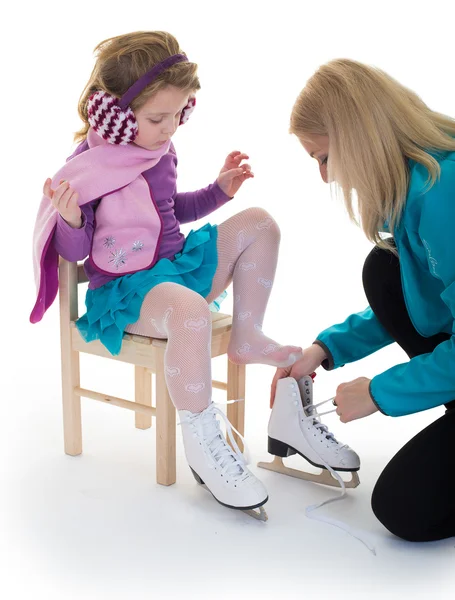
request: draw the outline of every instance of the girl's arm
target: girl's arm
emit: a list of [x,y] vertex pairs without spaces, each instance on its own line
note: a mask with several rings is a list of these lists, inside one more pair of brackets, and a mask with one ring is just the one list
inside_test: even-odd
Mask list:
[[57,225],[55,229],[52,242],[58,254],[68,261],[73,262],[86,258],[90,251],[94,229],[94,202],[81,206],[82,216],[82,224],[80,228],[73,228],[58,214]]
[[193,192],[177,193],[173,196],[174,202],[174,208],[176,219],[183,224],[196,221],[210,214],[232,199],[222,191],[217,182],[216,182],[203,189]]

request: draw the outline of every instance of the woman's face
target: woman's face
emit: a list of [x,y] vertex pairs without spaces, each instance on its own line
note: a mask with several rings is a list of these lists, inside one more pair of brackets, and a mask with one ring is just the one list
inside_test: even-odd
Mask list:
[[327,166],[329,144],[329,140],[328,136],[312,134],[313,135],[307,134],[305,138],[300,139],[301,144],[310,156],[318,161],[319,169],[321,177],[325,183],[328,183]]

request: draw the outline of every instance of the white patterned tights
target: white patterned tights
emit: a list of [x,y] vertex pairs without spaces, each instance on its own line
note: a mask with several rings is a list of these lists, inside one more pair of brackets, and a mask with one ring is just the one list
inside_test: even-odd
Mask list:
[[183,286],[173,283],[162,283],[153,288],[145,297],[138,321],[127,327],[127,332],[168,339],[165,357],[165,374],[170,396],[176,408],[197,412],[204,410],[211,401],[211,315],[209,304],[221,294],[232,282],[234,299],[233,310],[233,324],[228,352],[230,361],[240,364],[260,363],[275,366],[289,366],[299,357],[301,348],[293,346],[282,346],[262,333],[262,324],[276,269],[280,239],[279,228],[271,216],[261,208],[249,208],[219,225],[217,242],[218,264],[210,295],[205,298]]

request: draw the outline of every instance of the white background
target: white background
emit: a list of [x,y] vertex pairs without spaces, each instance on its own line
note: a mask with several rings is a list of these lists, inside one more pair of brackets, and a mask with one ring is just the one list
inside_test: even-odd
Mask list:
[[[333,414],[325,419],[337,436],[355,448],[362,458],[361,486],[344,501],[321,510],[368,532],[377,549],[376,558],[345,532],[305,518],[304,506],[331,496],[332,491],[253,468],[269,488],[269,522],[264,525],[219,506],[195,484],[183,457],[180,437],[178,451],[178,483],[169,489],[155,486],[154,430],[135,431],[132,414],[83,400],[84,454],[76,459],[63,455],[60,400],[58,312],[57,302],[38,325],[27,322],[34,300],[31,248],[32,231],[44,179],[53,174],[72,151],[72,132],[79,128],[76,103],[93,67],[93,46],[107,37],[141,29],[168,30],[176,36],[191,60],[198,63],[202,88],[195,113],[174,139],[179,157],[179,191],[201,188],[215,179],[227,153],[235,148],[249,153],[256,179],[247,181],[234,200],[209,219],[219,223],[243,208],[260,205],[278,220],[282,233],[279,269],[263,329],[282,343],[309,344],[320,330],[365,307],[360,271],[370,246],[319,177],[316,165],[287,131],[291,107],[302,86],[322,62],[341,56],[377,65],[420,94],[432,109],[454,115],[453,39],[454,3],[441,2],[265,2],[167,2],[53,3],[12,3],[2,17],[2,132],[3,136],[2,203],[3,207],[2,284],[3,345],[0,432],[0,597],[5,598],[103,598],[194,597],[251,598],[382,597],[449,598],[453,583],[454,539],[432,544],[407,544],[391,537],[374,518],[368,501],[375,481],[388,460],[414,434],[442,414],[442,408],[395,420],[379,414],[342,426]],[[271,367],[248,368],[246,436],[255,462],[267,459],[266,435]],[[331,373],[319,372],[315,385],[317,401],[330,397],[340,382],[378,373],[406,358],[401,349],[392,346],[364,360]],[[84,361],[83,384],[119,396],[132,397],[132,372],[129,367]],[[232,292],[222,310],[231,311]]]

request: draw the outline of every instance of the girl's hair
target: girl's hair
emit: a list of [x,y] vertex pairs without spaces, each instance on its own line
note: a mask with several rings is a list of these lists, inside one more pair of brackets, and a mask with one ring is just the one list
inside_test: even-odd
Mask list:
[[329,137],[329,179],[335,181],[342,193],[350,218],[355,220],[351,192],[356,191],[361,227],[369,240],[383,247],[389,245],[378,235],[387,220],[391,234],[398,224],[405,204],[409,182],[408,158],[425,166],[429,174],[427,182],[431,187],[440,175],[439,163],[430,153],[455,150],[455,120],[431,110],[418,96],[381,70],[348,59],[338,59],[323,65],[309,80],[295,102],[290,120],[290,131],[303,142],[308,134],[324,135]]
[[[91,75],[79,99],[78,112],[85,125],[73,136],[76,142],[82,141],[86,138],[89,127],[87,112],[87,100],[95,91],[104,91],[119,99],[134,82],[160,62],[171,56],[182,52],[176,39],[167,32],[156,31],[154,32],[135,32],[110,38],[99,43],[95,48],[96,62]],[[197,64],[189,62],[182,62],[174,65],[163,72],[136,97],[130,105],[133,111],[138,110],[155,93],[168,85],[172,85],[180,89],[190,92],[194,92],[201,88],[197,74]]]

